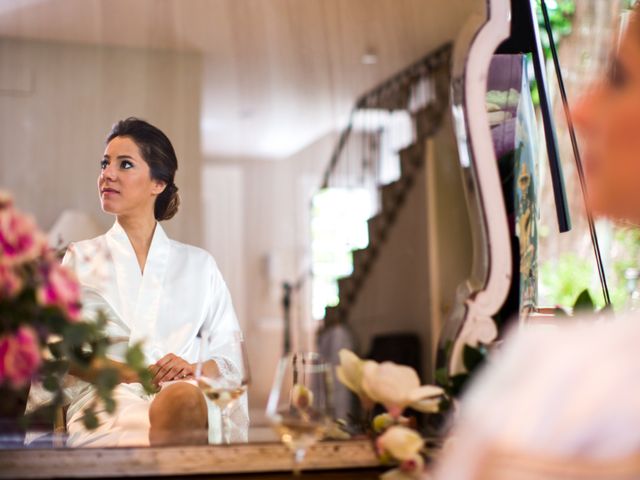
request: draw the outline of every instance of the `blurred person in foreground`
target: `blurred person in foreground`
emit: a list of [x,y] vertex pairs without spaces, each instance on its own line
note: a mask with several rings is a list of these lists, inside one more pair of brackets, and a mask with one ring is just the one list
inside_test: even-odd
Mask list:
[[[511,336],[462,401],[459,418],[452,435],[442,453],[436,473],[437,479],[487,479],[498,480],[592,478],[621,479],[640,478],[640,313],[636,312],[602,320],[580,319],[553,329],[528,328]],[[635,8],[605,77],[598,80],[573,109],[573,117],[582,139],[581,146],[588,178],[589,200],[595,214],[615,221],[640,225],[640,8]]]

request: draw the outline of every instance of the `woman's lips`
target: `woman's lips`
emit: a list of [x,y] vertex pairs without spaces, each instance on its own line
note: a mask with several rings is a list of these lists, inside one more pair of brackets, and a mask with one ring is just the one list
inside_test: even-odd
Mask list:
[[120,192],[114,189],[109,188],[105,188],[101,190],[101,194],[104,195],[110,195],[119,194]]

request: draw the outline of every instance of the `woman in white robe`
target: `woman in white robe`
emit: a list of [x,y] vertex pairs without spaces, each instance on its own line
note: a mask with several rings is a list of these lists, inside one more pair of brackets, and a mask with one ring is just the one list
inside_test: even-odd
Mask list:
[[[209,343],[208,361],[205,367],[215,369],[219,375],[231,375],[238,359],[225,357],[223,346],[240,331],[228,290],[212,256],[204,250],[169,239],[158,221],[168,219],[175,214],[179,201],[173,180],[177,164],[174,151],[167,137],[156,128],[141,120],[130,118],[116,124],[108,138],[98,183],[103,211],[117,216],[113,227],[103,236],[71,244],[62,262],[75,271],[82,288],[84,313],[90,318],[100,310],[107,315],[107,333],[114,343],[108,353],[109,360],[120,370],[122,382],[115,388],[116,412],[110,415],[103,411],[97,412],[100,425],[96,430],[85,430],[82,420],[83,409],[95,399],[95,391],[91,384],[78,379],[71,390],[73,394],[67,413],[68,444],[74,446],[148,445],[155,425],[149,409],[163,410],[155,417],[165,422],[159,428],[194,429],[191,423],[171,426],[171,422],[192,422],[204,404],[209,441],[220,439],[220,415],[216,406],[207,401],[199,390],[184,382],[195,384],[193,378],[200,353],[200,332],[215,340]],[[124,364],[126,347],[142,340],[144,353],[155,382],[162,386],[180,381],[181,388],[172,385],[156,394],[146,394],[141,385]],[[247,400],[245,395],[232,407],[230,436],[232,441],[246,441],[248,426]],[[165,396],[160,408],[158,399]]]

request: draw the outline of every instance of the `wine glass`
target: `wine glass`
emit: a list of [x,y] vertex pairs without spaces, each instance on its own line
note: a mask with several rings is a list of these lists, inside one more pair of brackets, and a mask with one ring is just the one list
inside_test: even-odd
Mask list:
[[222,443],[230,444],[230,422],[229,413],[232,406],[245,392],[250,382],[250,373],[247,354],[243,336],[240,331],[234,331],[227,334],[200,332],[201,343],[199,359],[196,370],[196,383],[206,397],[212,402],[219,407],[221,416],[221,431]]
[[278,433],[282,442],[289,447],[293,454],[294,473],[298,474],[307,449],[321,439],[330,425],[332,417],[332,367],[316,353],[302,353],[290,353],[280,360],[267,406],[266,415]]

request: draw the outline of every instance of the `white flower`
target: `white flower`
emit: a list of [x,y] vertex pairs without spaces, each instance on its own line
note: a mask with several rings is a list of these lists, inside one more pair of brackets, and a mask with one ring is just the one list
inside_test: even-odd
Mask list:
[[422,412],[438,412],[439,398],[444,392],[440,387],[430,385],[420,386],[420,379],[413,368],[396,364],[391,362],[384,362],[380,364],[372,361],[366,361],[362,367],[362,389],[368,397],[384,406],[392,416],[397,417],[403,412],[405,408],[410,407]]
[[379,452],[382,454],[386,452],[396,459],[402,462],[415,460],[418,453],[424,446],[424,439],[415,431],[409,428],[401,426],[392,426],[385,431],[377,440],[376,444]]
[[362,388],[363,370],[363,366],[365,362],[352,352],[346,349],[341,349],[339,352],[340,364],[336,369],[336,374],[340,382],[356,394],[362,401],[368,398]]

